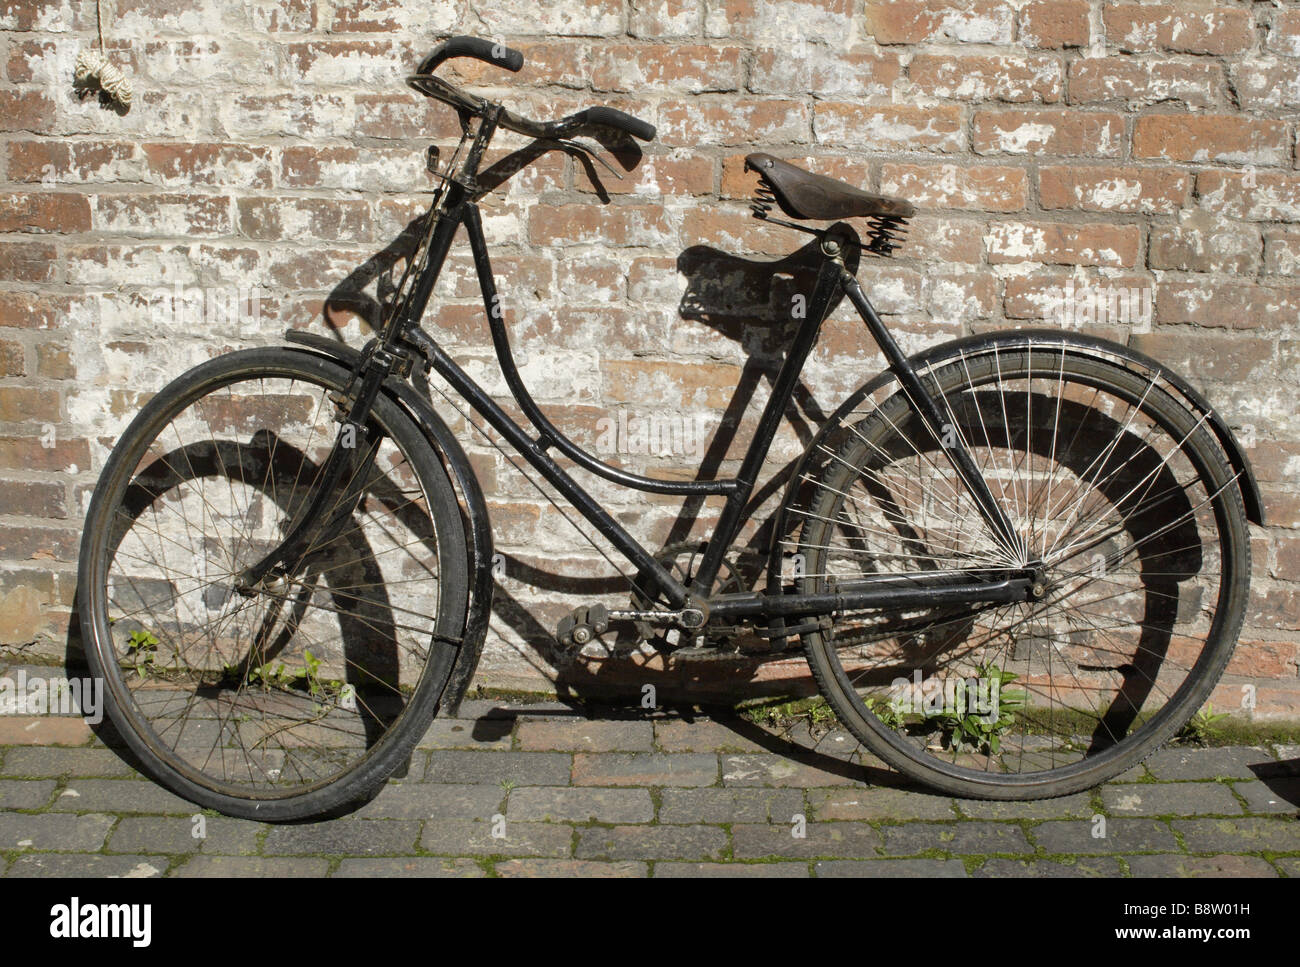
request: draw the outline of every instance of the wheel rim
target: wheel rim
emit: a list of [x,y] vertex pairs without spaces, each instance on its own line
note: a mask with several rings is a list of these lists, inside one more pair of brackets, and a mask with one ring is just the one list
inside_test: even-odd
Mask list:
[[249,800],[296,797],[331,784],[370,758],[418,700],[427,664],[442,659],[440,545],[425,487],[411,462],[412,430],[395,428],[399,418],[378,406],[368,430],[353,441],[360,456],[374,455],[369,469],[350,476],[334,503],[356,502],[355,510],[328,534],[318,535],[289,575],[247,596],[236,591],[234,576],[267,553],[293,528],[337,432],[330,382],[290,371],[250,378],[235,374],[203,384],[147,424],[153,430],[124,456],[131,469],[106,501],[105,518],[113,522],[103,548],[97,649],[110,686],[148,747],[189,780],[216,793]]
[[[1155,377],[1145,379],[1071,360],[1064,351],[999,352],[986,358],[962,359],[934,375],[947,392],[942,408],[949,423],[932,433],[897,396],[866,419],[845,426],[848,440],[831,458],[808,511],[802,546],[808,557],[807,591],[869,573],[949,570],[967,577],[982,568],[1029,565],[1043,576],[1043,598],[1031,603],[928,611],[839,623],[825,649],[829,669],[864,727],[910,761],[958,779],[1003,783],[1037,782],[1085,771],[1133,746],[1134,740],[1164,734],[1217,659],[1232,578],[1221,493],[1235,482],[1216,478],[1199,450],[1205,431],[1194,418],[1179,418]],[[1029,553],[1018,556],[984,524],[942,453],[945,438],[966,444]]]

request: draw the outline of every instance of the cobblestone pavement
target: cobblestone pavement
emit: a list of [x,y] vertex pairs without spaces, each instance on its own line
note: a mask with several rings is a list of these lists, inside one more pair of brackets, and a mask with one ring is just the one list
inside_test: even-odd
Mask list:
[[736,717],[631,716],[610,711],[593,720],[562,704],[521,705],[476,699],[465,703],[459,719],[436,719],[401,781],[391,781],[375,799],[347,817],[322,823],[274,826],[207,815],[144,778],[76,718],[0,716],[0,869],[6,877],[39,876],[602,876],[1300,876],[1300,746],[1169,748],[1097,790],[1056,800],[1020,804],[962,801],[903,787],[883,766],[849,756],[856,743],[833,731],[815,738],[805,728],[781,735]]

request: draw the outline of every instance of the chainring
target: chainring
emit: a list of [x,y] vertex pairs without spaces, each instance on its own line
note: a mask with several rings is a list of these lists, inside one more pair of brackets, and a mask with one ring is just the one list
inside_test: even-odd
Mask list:
[[[636,621],[635,625],[639,642],[648,643],[662,650],[669,650],[705,646],[710,647],[730,639],[742,631],[740,627],[724,626],[710,626],[699,632],[659,627],[644,621]],[[704,541],[685,541],[667,545],[657,557],[658,563],[683,585],[690,585],[708,544]],[[732,561],[724,557],[710,594],[739,593],[749,590],[748,584]],[[632,594],[632,607],[637,610],[649,610],[656,607],[638,587]],[[739,557],[751,556],[757,562],[762,560],[758,552],[741,550]]]

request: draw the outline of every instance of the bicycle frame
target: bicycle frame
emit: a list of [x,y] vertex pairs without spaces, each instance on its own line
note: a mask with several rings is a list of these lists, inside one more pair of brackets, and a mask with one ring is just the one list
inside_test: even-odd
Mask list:
[[[357,388],[343,422],[362,429],[378,389],[389,374],[409,375],[412,355],[418,355],[519,453],[633,565],[672,609],[695,609],[724,618],[773,618],[885,607],[898,608],[957,602],[1002,602],[1032,599],[1037,575],[1031,566],[988,571],[984,580],[956,581],[951,576],[889,575],[842,584],[835,592],[811,595],[742,593],[711,597],[709,591],[743,522],[744,511],[804,365],[839,287],[850,297],[921,417],[937,432],[942,413],[843,262],[844,237],[833,228],[818,232],[824,257],[813,292],[735,478],[670,482],[642,476],[611,466],[578,445],[550,422],[526,389],[514,361],[477,204],[479,164],[497,126],[502,109],[496,106],[483,114],[461,170],[448,174],[429,211],[428,247],[407,299],[400,300],[356,373]],[[549,454],[553,449],[584,469],[628,488],[656,494],[726,497],[720,518],[689,587],[678,581],[635,539]],[[497,360],[512,394],[537,436],[513,420],[419,325],[459,227],[465,227]],[[1022,545],[963,445],[944,449],[990,527],[1014,549]],[[242,584],[251,586],[292,555],[292,537],[243,575]],[[313,506],[294,534],[314,529],[319,510]],[[329,460],[341,459],[337,443]],[[334,467],[327,466],[321,476],[328,480]],[[461,146],[470,136],[467,124]]]

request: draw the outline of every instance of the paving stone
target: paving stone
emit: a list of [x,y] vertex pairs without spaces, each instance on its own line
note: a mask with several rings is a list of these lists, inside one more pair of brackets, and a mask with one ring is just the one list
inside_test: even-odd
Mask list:
[[844,762],[842,772],[829,771],[829,766],[826,759],[817,764],[777,755],[756,754],[752,755],[725,755],[721,757],[723,785],[760,785],[808,788],[859,783],[865,777],[865,769]]
[[315,854],[348,855],[398,854],[412,852],[419,836],[420,826],[415,820],[343,819],[307,825],[282,825],[271,827],[263,841],[262,852],[267,855],[288,854]]
[[134,816],[121,819],[111,834],[106,848],[108,852],[118,853],[165,854],[184,854],[198,852],[203,845],[201,840],[193,836],[194,824],[188,819],[165,817],[146,817]]
[[[814,728],[802,721],[796,723],[774,739],[785,743],[790,749],[790,753],[797,757],[802,754],[833,758],[841,761],[864,760],[861,764],[876,767],[884,765],[866,750],[855,736],[843,729],[832,729]],[[770,746],[765,750],[786,754],[783,748]]]
[[1267,851],[1286,853],[1300,851],[1300,821],[1288,818],[1245,817],[1230,819],[1177,820],[1171,825],[1182,836],[1188,851],[1198,853],[1219,853],[1223,852],[1252,853]]
[[[548,823],[506,822],[500,825],[490,822],[439,820],[426,822],[420,844],[422,849],[428,852],[443,855],[465,855],[538,856],[564,858],[570,856],[573,832],[570,826]],[[492,836],[494,829],[500,829],[504,834],[500,839]]]
[[460,858],[424,857],[385,857],[345,858],[331,876],[337,878],[481,878],[487,875],[483,868],[472,860]]
[[1212,782],[1179,782],[1175,783],[1145,783],[1105,786],[1102,791],[1103,804],[1107,813],[1114,815],[1151,816],[1240,815],[1243,809],[1226,784]]
[[548,700],[533,702],[524,702],[501,699],[477,699],[467,698],[460,706],[458,718],[467,719],[492,718],[514,720],[523,716],[582,714],[582,708],[574,704],[557,700]]
[[1211,779],[1223,777],[1250,779],[1257,776],[1250,766],[1276,764],[1271,752],[1260,747],[1222,747],[1201,749],[1187,748],[1173,748],[1160,750],[1146,760],[1145,764],[1152,775],[1159,780],[1182,780]]
[[6,877],[15,878],[50,877],[49,878],[154,878],[165,875],[169,864],[168,858],[157,856],[85,854],[71,853],[31,853],[18,858],[5,873]]
[[961,859],[875,859],[871,860],[820,861],[815,865],[816,877],[837,878],[881,877],[966,878],[967,873]]
[[645,860],[714,860],[719,859],[727,843],[726,833],[721,827],[700,825],[687,826],[658,825],[654,826],[628,826],[594,827],[581,830],[574,856],[580,859]]
[[718,781],[717,757],[710,754],[684,753],[677,754],[647,753],[624,754],[620,753],[588,754],[580,753],[574,756],[573,785],[652,786],[710,786]]
[[1090,818],[1095,811],[1091,803],[1091,794],[1086,792],[1052,799],[1017,802],[959,799],[954,802],[961,815],[974,819],[1003,820],[1038,819]]
[[78,716],[44,716],[0,715],[0,746],[82,746],[87,744],[92,736],[91,728]]
[[432,819],[486,819],[500,811],[507,792],[500,784],[458,784],[403,781],[399,783],[389,782],[376,797],[356,812],[357,818]]
[[655,878],[804,878],[810,877],[808,864],[801,862],[763,862],[701,863],[661,862],[655,864],[654,874]]
[[21,777],[133,777],[139,775],[130,764],[114,750],[101,748],[26,747],[9,749],[5,755],[0,774]]
[[0,809],[38,809],[48,803],[58,784],[54,779],[47,780],[0,780]]
[[1135,877],[1185,878],[1246,877],[1277,878],[1278,872],[1263,858],[1248,856],[1222,855],[1210,857],[1193,857],[1170,854],[1127,857],[1131,874]]
[[520,785],[569,785],[572,772],[572,757],[566,753],[509,751],[503,752],[489,752],[466,750],[440,750],[430,753],[428,764],[424,777],[426,781],[460,784],[499,784],[505,780]]
[[1089,857],[1081,856],[1064,861],[1036,860],[1024,860],[994,857],[987,860],[971,874],[974,878],[1113,878],[1123,875],[1119,863],[1114,857],[1104,856]]
[[884,838],[884,852],[888,855],[902,856],[916,854],[935,849],[953,853],[973,855],[998,853],[1007,854],[1034,853],[1020,826],[1007,823],[968,821],[959,823],[938,823],[916,822],[885,826],[881,828]]
[[1276,857],[1274,860],[1274,865],[1290,878],[1300,878],[1300,857],[1294,856],[1289,857]]
[[1293,761],[1300,765],[1300,744],[1273,744],[1272,749],[1278,760],[1284,762]]
[[444,749],[509,750],[512,746],[515,721],[510,718],[451,719],[438,717],[434,719],[418,746],[422,749]]
[[101,848],[110,829],[116,821],[115,817],[101,814],[77,815],[47,813],[40,814],[0,813],[0,850],[28,849],[61,852],[95,852]]
[[733,728],[727,722],[701,718],[690,722],[680,719],[666,719],[654,723],[654,735],[657,746],[664,752],[728,752],[739,753],[762,752],[763,747],[736,729],[747,728],[744,724]]
[[264,857],[228,856],[199,854],[170,872],[169,876],[185,878],[201,877],[244,878],[317,878],[325,876],[329,868],[329,861],[321,857]]
[[226,855],[250,855],[258,852],[261,833],[270,827],[264,824],[222,816],[216,817],[205,817],[206,835],[201,841],[201,852]]
[[647,788],[606,788],[522,787],[511,791],[507,804],[506,813],[508,819],[520,821],[538,820],[553,821],[619,823],[645,823],[654,819],[654,805]]
[[1091,820],[1043,822],[1031,827],[1030,834],[1039,847],[1049,854],[1107,854],[1135,852],[1181,851],[1167,824],[1151,819],[1120,817],[1112,817],[1105,820],[1105,836],[1093,837],[1094,829],[1100,829]]
[[776,858],[873,858],[879,855],[883,843],[880,832],[866,823],[842,822],[820,823],[808,822],[804,828],[805,836],[799,839],[792,835],[795,829],[794,824],[739,824],[732,827],[734,856],[741,859]]
[[1234,792],[1245,799],[1247,813],[1274,813],[1295,814],[1300,811],[1300,778],[1270,779],[1266,782],[1257,780],[1234,783],[1232,787]]
[[653,749],[654,727],[650,721],[592,721],[585,719],[524,719],[518,723],[516,733],[520,749],[539,751],[608,752],[616,751],[635,752],[649,752]]
[[58,794],[50,808],[55,811],[86,812],[177,814],[191,815],[198,812],[201,807],[177,796],[152,781],[140,779],[74,779],[68,781],[65,789]]
[[810,809],[809,819],[826,820],[868,820],[891,819],[902,820],[919,819],[936,820],[955,819],[951,799],[938,795],[888,787],[858,787],[849,788],[811,789],[806,793]]
[[658,817],[661,822],[673,824],[705,823],[712,824],[790,822],[795,814],[805,812],[804,796],[801,790],[762,787],[739,788],[664,788],[660,795],[660,807]]
[[498,862],[493,866],[497,874],[503,877],[564,878],[643,878],[649,875],[647,863],[633,861],[605,862],[573,860],[516,859]]

